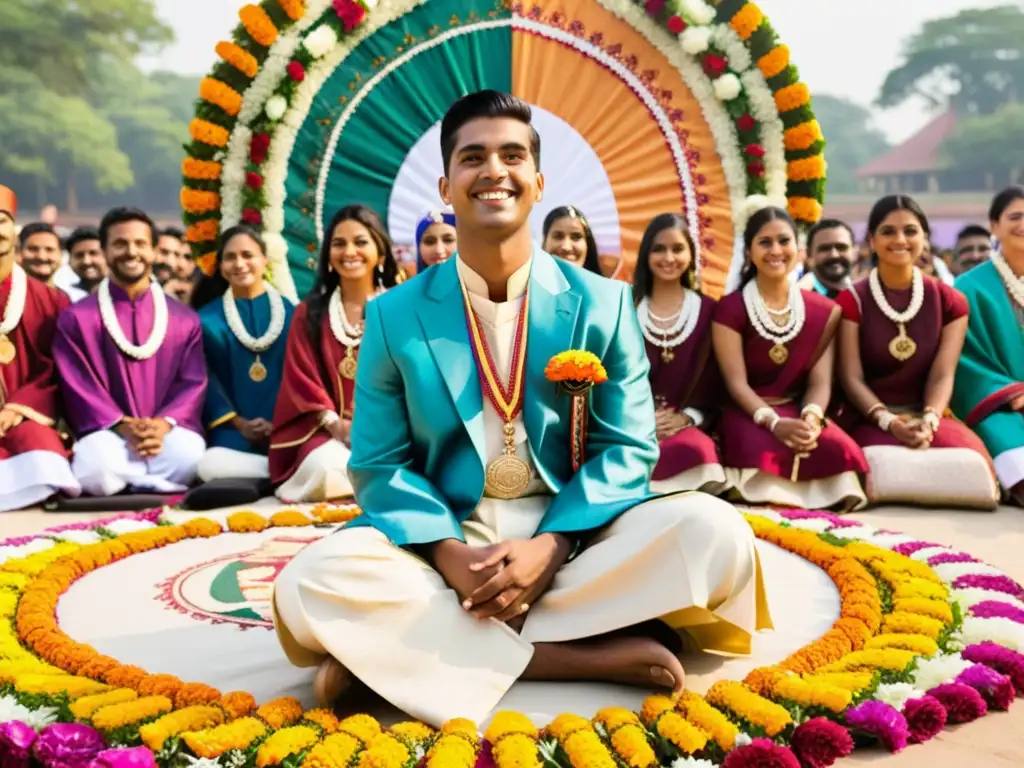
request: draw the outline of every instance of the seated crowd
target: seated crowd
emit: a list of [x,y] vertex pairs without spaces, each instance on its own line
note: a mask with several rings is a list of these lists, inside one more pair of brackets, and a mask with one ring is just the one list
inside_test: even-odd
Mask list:
[[[744,232],[745,263],[738,289],[717,301],[701,293],[698,256],[685,217],[670,213],[653,218],[641,239],[632,294],[645,343],[661,453],[651,481],[656,491],[700,490],[740,502],[844,511],[885,502],[991,509],[1004,497],[1024,507],[1024,188],[1011,187],[993,199],[989,226],[999,248],[989,254],[978,241],[964,246],[964,263],[985,251],[951,286],[922,266],[931,248],[929,219],[913,199],[899,194],[879,199],[867,222],[871,263],[865,276],[853,281],[857,251],[851,229],[840,221],[821,221],[807,235],[808,271],[798,281],[798,231],[782,209],[768,207],[752,215]],[[186,494],[207,507],[275,494],[286,502],[327,501],[353,495],[347,471],[356,374],[366,305],[405,278],[379,215],[364,206],[345,206],[328,224],[311,293],[296,307],[266,280],[267,258],[260,232],[244,224],[223,232],[212,277],[179,276],[175,241],[141,211],[124,207],[108,212],[97,230],[77,230],[65,244],[48,225],[27,224],[15,237],[16,199],[0,186],[0,511],[27,507],[50,499],[135,493]],[[554,209],[543,224],[542,249],[600,275],[597,247],[585,215],[570,205]],[[452,257],[457,247],[453,214],[439,211],[426,215],[416,228],[418,273]],[[65,248],[79,281],[60,290],[52,284]]]

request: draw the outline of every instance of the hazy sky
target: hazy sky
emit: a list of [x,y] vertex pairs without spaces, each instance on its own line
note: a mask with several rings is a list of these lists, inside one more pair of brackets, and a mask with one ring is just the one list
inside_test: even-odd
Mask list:
[[[956,14],[963,9],[998,6],[1012,0],[817,0],[760,0],[761,6],[793,53],[793,58],[812,91],[844,97],[865,105],[872,103],[887,72],[900,62],[903,41],[917,31],[924,20]],[[161,15],[176,29],[178,42],[159,57],[158,66],[191,73],[204,73],[214,61],[213,46],[234,28],[237,11],[245,0],[157,0]],[[878,125],[894,140],[903,139],[921,127],[930,117],[921,105],[908,105],[895,110],[876,112]]]

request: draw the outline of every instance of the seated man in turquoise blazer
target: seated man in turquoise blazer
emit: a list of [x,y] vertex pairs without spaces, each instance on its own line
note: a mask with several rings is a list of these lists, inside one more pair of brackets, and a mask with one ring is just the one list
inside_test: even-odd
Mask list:
[[299,666],[319,665],[315,686],[318,698],[328,704],[353,675],[406,713],[435,725],[455,716],[481,721],[517,679],[593,679],[681,690],[685,675],[677,656],[682,631],[701,647],[725,653],[749,653],[752,633],[769,625],[752,531],[732,505],[699,493],[655,498],[647,484],[658,455],[647,359],[628,287],[559,261],[535,247],[529,227],[530,210],[543,194],[539,137],[531,125],[530,106],[509,95],[486,90],[458,100],[443,120],[441,198],[455,210],[460,250],[456,257],[368,303],[357,378],[349,471],[363,515],[343,530],[307,547],[283,570],[275,585],[275,626],[288,657]]

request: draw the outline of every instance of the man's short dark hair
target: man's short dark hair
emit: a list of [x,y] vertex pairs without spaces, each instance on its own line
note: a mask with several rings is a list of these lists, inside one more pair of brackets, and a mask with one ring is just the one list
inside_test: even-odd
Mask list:
[[441,149],[445,175],[449,171],[451,159],[455,150],[458,131],[467,123],[473,120],[483,118],[512,118],[530,126],[530,150],[539,171],[541,142],[539,135],[532,124],[532,109],[526,102],[510,94],[492,90],[481,90],[462,97],[451,106],[442,121],[441,128]]
[[100,239],[98,230],[92,226],[82,226],[75,229],[67,238],[64,245],[65,249],[70,254],[76,246],[84,242],[94,240],[98,241]]
[[807,235],[806,247],[806,251],[809,257],[813,252],[813,243],[816,236],[823,231],[840,228],[844,229],[849,233],[852,244],[855,244],[855,235],[852,227],[842,220],[834,219],[822,219],[810,228]]
[[35,235],[43,233],[47,233],[54,236],[58,243],[58,248],[60,245],[60,237],[51,225],[43,222],[33,222],[24,226],[19,233],[19,247],[24,248],[28,240]]
[[167,237],[173,238],[184,244],[186,243],[184,231],[180,228],[175,226],[169,226],[158,231],[158,238]]
[[151,237],[151,244],[155,246],[158,238],[156,225],[149,215],[139,209],[131,207],[118,207],[107,212],[101,221],[99,228],[99,238],[101,245],[104,249],[108,246],[109,231],[114,225],[135,221],[141,222],[149,226]]
[[974,224],[970,224],[961,229],[956,236],[956,242],[968,237],[978,237],[991,238],[991,232],[986,228],[980,225]]

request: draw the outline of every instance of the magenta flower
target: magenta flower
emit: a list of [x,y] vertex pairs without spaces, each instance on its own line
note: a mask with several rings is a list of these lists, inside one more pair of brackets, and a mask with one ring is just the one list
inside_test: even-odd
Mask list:
[[733,750],[727,755],[723,764],[723,768],[801,768],[800,763],[795,754],[790,749],[775,744],[767,738],[757,738],[749,745]]
[[908,724],[910,742],[917,744],[926,742],[938,735],[945,727],[947,720],[947,714],[945,709],[939,701],[933,697],[926,695],[919,698],[911,699],[906,702],[903,709],[903,714]]
[[47,768],[86,768],[89,764],[105,747],[102,736],[91,726],[79,724],[55,723],[45,728],[40,734],[33,747],[33,756]]
[[1010,677],[1018,694],[1024,695],[1024,655],[992,642],[987,642],[970,646],[962,652],[963,658],[977,664],[983,664]]
[[966,553],[962,553],[946,552],[927,559],[927,564],[932,567],[948,563],[980,562],[977,559]]
[[1024,588],[1007,576],[1002,576],[978,574],[967,574],[956,579],[952,585],[954,589],[976,588],[1005,593],[1020,598],[1024,598]]
[[938,700],[947,711],[947,724],[957,724],[971,722],[985,715],[988,709],[985,701],[979,692],[970,686],[958,683],[952,683],[938,686],[928,691],[928,695]]
[[853,740],[848,731],[840,725],[823,717],[818,717],[807,721],[795,729],[791,741],[791,748],[804,768],[827,768],[838,760],[851,754],[854,748]]
[[1005,618],[1018,623],[1024,624],[1024,610],[1020,609],[1009,603],[996,600],[990,600],[975,604],[970,610],[970,615],[982,618]]
[[27,768],[30,763],[31,748],[37,737],[35,730],[24,722],[18,721],[10,721],[0,724],[0,767],[5,768]]
[[846,712],[844,718],[850,727],[879,739],[891,752],[899,752],[906,746],[909,735],[908,726],[905,717],[891,706],[879,701],[869,700]]
[[152,751],[145,747],[140,747],[117,749],[110,749],[100,752],[90,763],[88,768],[156,768],[156,762]]
[[1008,710],[1015,698],[1015,690],[1011,680],[1008,676],[981,664],[976,664],[959,675],[955,682],[969,686],[982,695],[988,708],[1003,711]]
[[893,551],[904,556],[909,556],[922,549],[934,547],[939,545],[933,543],[921,541],[913,541],[900,544],[894,547]]
[[493,746],[488,740],[482,740],[481,748],[478,753],[474,768],[497,768],[493,758]]

